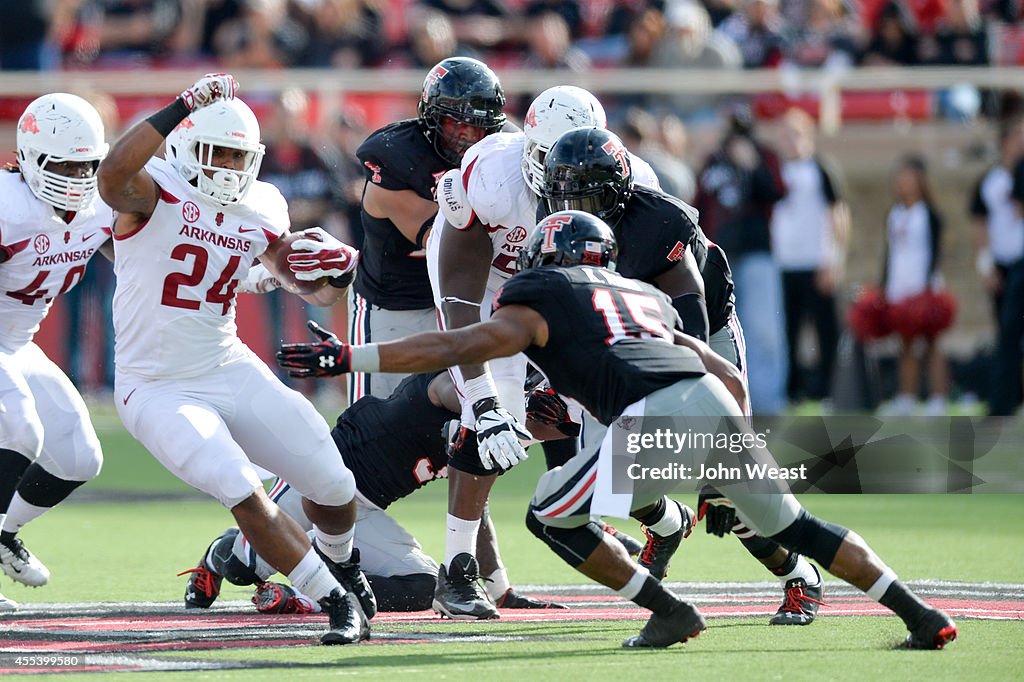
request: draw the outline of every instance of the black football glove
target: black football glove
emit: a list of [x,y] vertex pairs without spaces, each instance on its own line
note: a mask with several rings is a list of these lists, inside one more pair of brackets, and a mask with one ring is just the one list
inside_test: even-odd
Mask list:
[[559,430],[563,435],[574,438],[579,436],[581,426],[571,420],[567,405],[552,388],[535,388],[528,396],[526,405],[527,421],[534,421],[553,426]]
[[311,320],[307,322],[308,329],[320,340],[315,343],[300,343],[282,344],[276,356],[278,364],[283,368],[289,369],[289,375],[298,378],[304,378],[337,376],[351,371],[351,346],[340,341],[336,335]]
[[737,523],[736,513],[732,502],[727,499],[711,486],[705,485],[701,490],[698,500],[698,521],[705,520],[706,533],[722,537],[729,534]]

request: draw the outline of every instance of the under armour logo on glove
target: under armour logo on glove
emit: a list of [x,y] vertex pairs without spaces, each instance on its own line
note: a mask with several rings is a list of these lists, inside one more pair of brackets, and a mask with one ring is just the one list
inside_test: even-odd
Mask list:
[[472,405],[476,421],[475,427],[478,444],[478,452],[482,465],[487,469],[498,469],[505,472],[527,458],[527,453],[520,440],[531,440],[531,435],[508,410],[499,406],[494,398],[483,398]]
[[295,240],[291,246],[293,252],[287,256],[288,267],[298,280],[313,281],[326,277],[341,277],[354,269],[358,261],[359,251],[338,240],[318,226],[302,231],[303,238]]
[[336,335],[312,321],[308,321],[307,326],[320,341],[313,343],[282,344],[276,356],[277,361],[280,366],[289,370],[289,375],[298,378],[337,376],[351,371],[351,346],[340,341]]
[[213,73],[205,75],[192,86],[181,93],[179,97],[189,110],[191,112],[207,106],[215,101],[233,99],[238,88],[238,84],[232,75],[224,73]]

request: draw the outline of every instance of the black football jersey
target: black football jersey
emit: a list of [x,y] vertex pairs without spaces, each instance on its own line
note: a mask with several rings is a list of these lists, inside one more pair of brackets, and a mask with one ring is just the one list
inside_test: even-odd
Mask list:
[[[365,236],[355,283],[355,290],[372,304],[389,310],[408,310],[430,308],[433,302],[423,249],[409,241],[390,220],[372,217],[363,210],[361,220]],[[418,120],[410,119],[391,124],[371,134],[355,152],[363,168],[365,181],[391,191],[412,190],[422,198],[433,201],[437,181],[452,166],[438,155],[426,137]]]
[[713,254],[709,265],[709,240],[691,217],[695,212],[678,198],[650,188],[636,186],[622,216],[614,228],[619,248],[616,270],[627,277],[654,284],[655,278],[667,271],[683,258],[687,249],[692,253],[703,278],[711,334],[725,327],[734,305],[733,285],[728,263],[721,253]]
[[339,416],[332,434],[346,465],[353,473],[358,491],[368,500],[382,509],[438,477],[444,476],[447,463],[447,444],[442,434],[444,424],[459,415],[432,404],[426,388],[439,372],[412,375],[402,381],[389,398],[385,399],[369,396],[361,398]]
[[529,346],[524,353],[548,378],[554,391],[578,400],[598,421],[609,425],[626,407],[653,392],[685,378],[703,376],[707,371],[693,350],[673,344],[674,330],[682,330],[682,324],[668,296],[653,286],[604,269],[587,266],[564,268],[550,266],[521,272],[510,279],[495,296],[495,309],[512,304],[524,305],[537,311],[547,322],[550,337],[544,347]]

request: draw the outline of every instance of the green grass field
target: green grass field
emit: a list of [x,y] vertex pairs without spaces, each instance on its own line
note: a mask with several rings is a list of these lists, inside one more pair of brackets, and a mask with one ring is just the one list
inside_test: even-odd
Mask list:
[[[962,620],[960,640],[943,652],[907,652],[890,650],[904,632],[896,617],[824,617],[808,628],[768,628],[764,618],[714,618],[708,631],[686,645],[659,652],[623,651],[618,644],[643,624],[637,620],[552,623],[440,623],[389,624],[381,631],[394,638],[403,633],[465,635],[460,641],[343,648],[309,647],[261,648],[168,653],[164,657],[274,661],[291,669],[161,673],[163,679],[311,679],[339,673],[374,680],[414,674],[427,679],[525,679],[532,676],[560,680],[620,679],[640,673],[646,679],[1015,679],[1024,640],[1024,624],[1019,620]],[[34,522],[22,533],[27,545],[52,569],[51,584],[35,591],[2,578],[0,591],[26,605],[48,602],[135,601],[180,602],[185,580],[175,574],[194,565],[210,540],[233,522],[227,512],[177,481],[121,429],[112,413],[103,412],[95,418],[107,454],[104,472],[80,496]],[[980,582],[1024,583],[1024,497],[1009,495],[813,496],[801,499],[812,512],[858,531],[903,578]],[[492,513],[513,584],[573,584],[586,582],[526,531],[521,521],[544,459],[539,453],[500,481],[492,500]],[[732,539],[716,539],[699,529],[675,555],[671,581],[766,581],[770,576]],[[442,555],[446,485],[439,481],[393,507],[394,514],[434,557]],[[247,599],[250,591],[225,584],[222,599]],[[627,520],[619,526],[638,534],[635,525]]]

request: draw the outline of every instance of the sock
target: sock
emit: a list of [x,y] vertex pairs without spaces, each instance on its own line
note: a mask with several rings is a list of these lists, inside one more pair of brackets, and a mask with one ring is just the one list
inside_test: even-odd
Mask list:
[[503,567],[485,576],[484,585],[485,590],[489,598],[495,602],[503,596],[511,587],[506,569]]
[[354,536],[354,527],[343,533],[336,535],[328,534],[319,528],[314,526],[314,530],[317,546],[320,550],[327,558],[336,563],[346,563],[351,559]]
[[681,530],[683,522],[680,507],[675,501],[663,499],[664,507],[664,512],[661,518],[653,524],[646,524],[648,529],[653,533],[661,537],[666,537]]
[[478,532],[481,520],[465,520],[447,513],[445,566],[450,566],[452,559],[460,553],[467,553],[475,557]]
[[784,586],[790,579],[801,578],[809,586],[815,586],[819,584],[821,580],[820,575],[813,565],[812,565],[801,555],[792,551],[788,559],[780,566],[774,569],[770,569],[779,579]]
[[51,507],[43,507],[34,505],[26,502],[17,491],[12,500],[3,526],[4,530],[9,532],[12,536],[18,533],[26,524],[50,510]]
[[657,614],[667,613],[682,601],[668,590],[657,580],[653,576],[647,575],[638,593],[631,601],[644,608],[648,609]]
[[615,590],[617,594],[627,600],[633,601],[637,597],[650,574],[645,567],[637,566],[633,575],[622,588]]
[[317,553],[311,548],[288,575],[289,582],[299,591],[317,601],[328,595],[335,589],[345,592]]
[[932,609],[922,601],[900,581],[897,579],[892,582],[878,601],[898,615],[911,631],[915,628],[923,616]]

